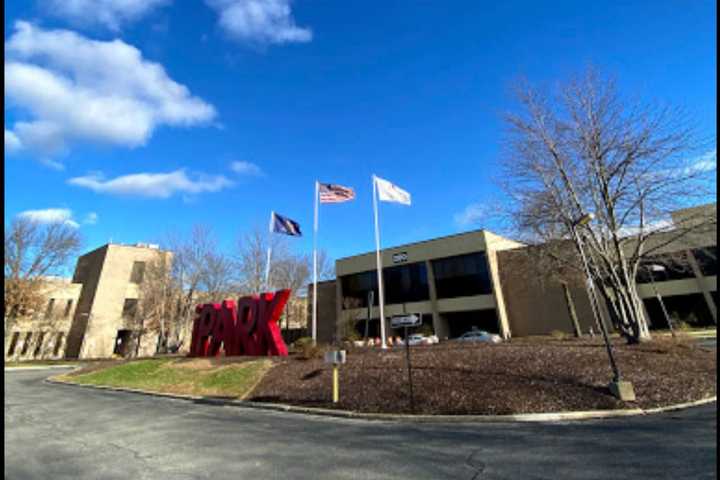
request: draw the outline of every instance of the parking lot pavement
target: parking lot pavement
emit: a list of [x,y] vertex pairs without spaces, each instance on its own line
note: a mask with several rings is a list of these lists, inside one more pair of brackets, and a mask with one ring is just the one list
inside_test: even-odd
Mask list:
[[560,478],[588,479],[627,478],[716,478],[716,404],[660,415],[553,424],[404,424],[340,419],[226,407],[125,393],[103,391],[43,383],[43,379],[59,370],[5,372],[5,479],[58,479],[282,479],[386,479],[401,478],[424,479],[459,478],[463,479]]

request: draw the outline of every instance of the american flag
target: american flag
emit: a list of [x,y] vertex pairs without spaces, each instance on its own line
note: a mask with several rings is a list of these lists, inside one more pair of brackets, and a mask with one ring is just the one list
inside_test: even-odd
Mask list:
[[335,184],[327,184],[319,183],[319,193],[320,203],[339,203],[349,201],[355,199],[355,191],[351,188]]

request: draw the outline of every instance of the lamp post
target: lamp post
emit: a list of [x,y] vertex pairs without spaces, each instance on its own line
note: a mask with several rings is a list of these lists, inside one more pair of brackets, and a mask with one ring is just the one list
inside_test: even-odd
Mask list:
[[634,401],[635,397],[633,388],[630,382],[623,381],[615,360],[613,351],[605,324],[600,316],[599,306],[596,292],[588,261],[583,248],[583,243],[580,236],[576,228],[588,225],[594,218],[593,213],[587,213],[582,215],[571,224],[571,231],[578,246],[587,280],[587,285],[591,306],[595,320],[601,331],[613,374],[613,378],[609,385],[609,389],[613,395],[622,400]]
[[661,296],[654,281],[653,272],[662,272],[666,271],[666,267],[662,265],[658,264],[652,264],[647,266],[649,273],[650,281],[654,291],[656,297],[660,304],[664,316],[669,329],[673,338],[677,337],[676,336],[670,317],[667,311]]

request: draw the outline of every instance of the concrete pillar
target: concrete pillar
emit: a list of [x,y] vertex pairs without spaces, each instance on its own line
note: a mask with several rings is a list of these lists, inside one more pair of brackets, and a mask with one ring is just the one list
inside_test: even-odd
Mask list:
[[717,324],[717,309],[713,298],[704,280],[704,277],[698,263],[691,250],[686,250],[686,254],[691,267],[695,276],[697,282],[712,316],[714,323]]
[[333,336],[333,340],[339,340],[340,331],[340,326],[343,322],[344,318],[343,313],[343,298],[341,277],[337,276],[335,284],[336,284],[336,311],[335,326]]
[[425,260],[427,274],[433,322],[433,329],[437,337],[442,338],[449,336],[449,332],[446,324],[443,320],[439,313],[437,302],[437,296],[434,272],[431,260]]
[[497,257],[497,251],[489,247],[486,238],[486,257],[490,272],[493,294],[496,306],[496,313],[499,321],[500,333],[503,339],[509,339],[511,336],[511,332],[505,304],[501,286]]

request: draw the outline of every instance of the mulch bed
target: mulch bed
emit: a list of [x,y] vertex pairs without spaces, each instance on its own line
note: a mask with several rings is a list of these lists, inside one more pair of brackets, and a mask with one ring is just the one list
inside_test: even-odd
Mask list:
[[[534,342],[513,341],[496,345],[447,343],[438,345],[411,347],[412,371],[416,414],[505,414],[658,407],[701,399],[716,394],[716,350],[696,346],[689,340],[658,339],[644,344],[630,346],[619,340],[614,341],[614,350],[623,378],[632,382],[637,398],[636,402],[623,403],[612,396],[606,387],[612,376],[604,344],[598,339]],[[396,347],[386,352],[375,349],[355,349],[348,351],[347,363],[340,368],[340,403],[331,403],[332,369],[319,358],[305,360],[296,355],[275,360],[276,364],[254,390],[248,400],[271,402],[368,412],[411,413],[404,349]]]

